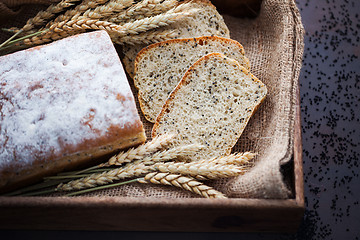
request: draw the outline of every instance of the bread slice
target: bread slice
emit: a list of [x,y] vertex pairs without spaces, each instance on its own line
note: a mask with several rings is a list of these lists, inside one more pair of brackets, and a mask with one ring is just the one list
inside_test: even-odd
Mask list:
[[185,74],[181,81],[170,95],[157,118],[152,130],[152,137],[168,133],[176,134],[173,146],[185,144],[196,143],[206,146],[203,150],[190,157],[190,160],[197,160],[229,154],[242,133],[250,118],[258,107],[264,100],[267,93],[267,89],[265,85],[235,60],[231,59],[220,53],[212,53],[203,57],[193,64]]
[[248,59],[241,44],[234,40],[214,36],[212,37],[205,37],[181,39],[175,39],[153,44],[140,51],[135,61],[135,70],[134,83],[138,90],[138,97],[140,105],[146,119],[151,122],[155,122],[156,117],[160,111],[170,93],[176,86],[179,82],[188,68],[200,58],[212,52],[218,52],[236,60],[245,68],[250,69],[250,64]]
[[[205,36],[219,36],[223,37],[230,38],[230,34],[229,30],[224,21],[222,16],[218,12],[216,8],[210,1],[206,0],[194,0],[190,1],[183,1],[186,2],[191,2],[192,7],[200,10],[193,16],[161,28],[158,30],[173,30],[177,31],[176,39],[181,38],[187,38]],[[125,69],[131,78],[134,76],[134,62],[137,55],[141,49],[147,46],[145,43],[140,45],[123,45],[123,52],[124,56],[122,58],[124,65]]]

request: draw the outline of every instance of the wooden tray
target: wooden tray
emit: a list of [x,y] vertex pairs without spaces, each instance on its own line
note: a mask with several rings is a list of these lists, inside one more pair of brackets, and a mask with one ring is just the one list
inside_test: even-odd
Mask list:
[[282,200],[248,199],[165,199],[131,198],[123,197],[103,197],[99,198],[89,197],[72,198],[62,197],[0,197],[0,229],[46,229],[75,230],[113,230],[136,231],[249,231],[292,232],[296,231],[302,218],[304,209],[302,154],[300,123],[300,109],[298,104],[296,113],[294,156],[294,170],[295,198]]
[[[291,170],[293,174],[292,182],[295,198],[283,200],[249,199],[204,199],[200,198],[178,199],[113,197],[77,197],[73,198],[63,197],[0,197],[0,229],[80,230],[112,230],[135,231],[237,231],[250,232],[255,231],[278,232],[296,232],[303,216],[304,206],[301,128],[299,98],[299,92],[297,92],[296,118],[294,132],[294,152]],[[226,1],[212,1],[220,10],[226,11],[231,14],[235,13],[230,6],[235,3],[237,9],[242,9],[242,6],[250,7],[257,12],[260,0],[228,0]]]

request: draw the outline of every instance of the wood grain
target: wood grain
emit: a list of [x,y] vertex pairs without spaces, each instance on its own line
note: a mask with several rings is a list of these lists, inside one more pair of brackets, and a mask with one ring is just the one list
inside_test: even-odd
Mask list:
[[295,191],[296,203],[300,206],[304,208],[304,185],[303,174],[302,149],[302,145],[301,124],[300,109],[299,90],[297,93],[297,98],[295,122],[295,127],[294,132],[295,130],[294,139],[294,159]]
[[104,197],[100,198],[90,197],[79,197],[71,198],[61,197],[57,198],[47,197],[16,197],[10,198],[0,197],[0,225],[2,229],[32,229],[85,230],[112,230],[135,231],[249,231],[293,232],[297,229],[299,220],[302,216],[302,210],[293,199],[285,200],[234,199],[167,199],[145,198]]

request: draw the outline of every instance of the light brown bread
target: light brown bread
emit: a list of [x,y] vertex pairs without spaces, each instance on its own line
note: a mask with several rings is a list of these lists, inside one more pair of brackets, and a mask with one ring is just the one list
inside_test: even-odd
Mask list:
[[17,52],[0,57],[0,79],[1,85],[0,118],[0,192],[8,191],[21,186],[27,185],[44,177],[85,164],[91,164],[95,158],[116,152],[116,151],[143,143],[146,139],[145,132],[135,104],[135,100],[119,58],[108,34],[103,30],[74,36],[45,45]]
[[152,131],[152,137],[164,134],[177,134],[173,141],[173,145],[196,143],[207,146],[195,155],[191,157],[191,160],[197,160],[229,154],[246,126],[250,118],[265,97],[267,92],[266,86],[246,69],[236,61],[227,57],[220,53],[212,53],[203,57],[193,64],[185,74],[181,81],[170,95],[157,118]]
[[157,116],[169,95],[179,82],[188,68],[200,58],[210,53],[215,52],[223,53],[226,56],[238,61],[245,68],[250,69],[250,65],[249,61],[245,55],[244,49],[240,43],[234,40],[215,36],[210,37],[206,37],[179,39],[175,39],[153,44],[141,50],[137,56],[135,62],[135,70],[134,83],[138,90],[138,97],[142,111],[147,120],[154,123]]
[[[192,8],[197,8],[200,10],[193,16],[169,25],[165,27],[159,28],[159,30],[175,30],[176,32],[173,38],[188,38],[206,36],[219,36],[227,38],[230,38],[230,34],[229,30],[224,21],[222,16],[218,13],[216,8],[210,1],[206,0],[194,0],[190,1],[183,1],[186,2],[191,2]],[[132,77],[134,76],[134,66],[135,58],[142,48],[146,47],[147,45],[140,44],[142,45],[123,45],[123,53],[124,55],[122,59],[126,70],[128,74]]]

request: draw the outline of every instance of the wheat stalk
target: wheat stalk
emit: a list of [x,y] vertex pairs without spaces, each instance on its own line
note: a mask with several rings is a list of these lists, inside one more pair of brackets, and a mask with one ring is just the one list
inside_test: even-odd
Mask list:
[[49,31],[45,34],[24,40],[24,45],[38,45],[67,37],[68,36],[80,33],[85,32],[86,29],[92,29],[91,27],[95,29],[103,29],[102,26],[107,27],[112,24],[104,22],[98,22],[97,25],[99,26],[95,26],[94,22],[89,22],[85,25],[81,19],[81,14],[82,14],[90,9],[94,8],[107,2],[107,0],[84,0],[73,9],[68,10],[63,14],[59,16],[52,21],[48,22],[45,27],[40,30],[48,29]]
[[106,165],[121,165],[121,164],[130,162],[136,160],[142,159],[146,156],[151,154],[167,146],[174,137],[174,135],[166,134],[165,135],[161,135],[152,139],[152,140],[144,144],[139,146],[136,148],[129,149],[128,151],[120,153],[110,158]]
[[190,144],[188,145],[182,145],[162,151],[163,152],[157,152],[152,155],[145,157],[142,159],[135,161],[135,163],[143,163],[147,165],[151,165],[160,162],[164,162],[175,159],[180,159],[181,157],[185,157],[189,155],[192,155],[197,151],[203,148],[205,146],[194,144]]
[[169,150],[164,151],[134,162],[126,164],[124,167],[114,169],[100,173],[94,173],[89,176],[85,177],[75,180],[69,182],[65,184],[59,184],[56,190],[59,191],[66,191],[77,190],[87,188],[91,188],[96,186],[103,185],[110,183],[114,181],[123,179],[127,178],[136,177],[149,173],[150,171],[154,171],[152,164],[159,161],[168,161],[176,158],[182,156],[190,154],[199,149],[199,145],[185,145]]
[[177,162],[169,162],[165,163],[155,163],[152,169],[159,172],[179,174],[186,175],[202,180],[209,179],[216,179],[232,177],[240,175],[246,172],[247,168],[233,165],[223,165],[211,163],[205,163],[193,162],[189,163]]
[[76,5],[76,7],[65,12],[64,14],[60,15],[53,20],[48,22],[45,27],[47,29],[51,27],[53,25],[57,23],[62,22],[69,20],[73,18],[77,18],[83,13],[90,9],[102,4],[103,4],[108,1],[106,0],[83,0],[80,4]]
[[116,32],[120,37],[125,36],[129,34],[136,34],[164,26],[166,26],[180,19],[194,15],[200,9],[191,9],[190,5],[186,4],[182,4],[164,13],[151,17],[146,18],[123,24]]
[[82,14],[88,10],[96,7],[100,5],[104,4],[109,0],[84,0],[81,4],[77,5],[71,12],[71,10],[63,15],[70,17],[72,18],[70,19],[77,19]]
[[64,38],[65,38],[71,35],[76,35],[74,34],[85,32],[85,30],[75,30],[64,32],[65,31],[59,32],[55,32],[47,30],[43,30],[43,34],[28,38],[23,40],[23,44],[30,46],[34,45],[38,45],[50,42]]
[[51,32],[52,31],[56,32],[71,31],[92,30],[105,30],[109,32],[115,32],[120,30],[120,26],[110,22],[97,20],[98,19],[92,19],[84,18],[78,17],[80,18],[76,18],[69,21],[59,22],[61,23],[53,25],[49,28]]
[[136,15],[133,16],[133,18],[137,20],[140,19],[157,15],[170,10],[175,7],[178,3],[178,1],[176,0],[166,0],[156,4],[154,3],[151,8],[145,9],[140,14],[140,12]]
[[207,198],[226,198],[226,196],[220,192],[190,177],[186,177],[178,174],[164,173],[153,172],[148,174],[142,179],[137,180],[141,183],[150,183],[157,184],[174,186],[197,194]]
[[219,157],[215,157],[211,159],[206,159],[198,161],[200,163],[204,163],[204,164],[208,163],[212,163],[226,165],[226,164],[237,165],[251,165],[251,162],[250,162],[256,155],[255,153],[247,152],[243,153],[235,153]]
[[122,13],[115,16],[109,19],[109,21],[116,23],[123,23],[130,20],[136,20],[157,15],[165,12],[169,10],[177,5],[177,0],[144,0],[132,6]]
[[178,33],[178,31],[174,30],[170,30],[158,31],[152,30],[135,35],[123,36],[120,37],[115,34],[110,35],[113,42],[120,45],[126,44],[130,45],[145,44],[149,44],[153,43],[167,40],[172,39],[176,37]]
[[60,39],[78,33],[84,32],[89,29],[96,30],[105,30],[109,32],[113,32],[118,30],[119,26],[115,24],[109,22],[96,20],[97,19],[83,19],[79,17],[76,19],[70,20],[66,20],[61,22],[55,23],[51,25],[47,32],[43,35],[37,36],[24,40],[24,45],[36,45],[49,42],[51,41]]
[[110,22],[93,19],[81,18],[81,17],[70,19],[72,20],[66,20],[62,22],[54,23],[44,35],[37,36],[24,40],[24,45],[36,45],[49,42],[53,40],[57,40],[74,34],[83,32],[86,30],[105,30],[113,36],[113,38],[120,38],[125,36],[129,34],[137,34],[143,32],[166,25],[179,19],[180,18],[188,16],[194,13],[196,10],[191,10],[188,12],[173,13],[167,14],[162,14],[157,16],[136,21],[131,23],[127,23],[121,26],[114,24]]
[[96,169],[113,166],[119,166],[125,163],[133,162],[135,164],[141,162],[146,162],[149,166],[149,163],[161,161],[166,161],[182,156],[191,154],[191,153],[200,149],[200,146],[196,145],[190,145],[180,146],[169,150],[165,150],[161,152],[156,152],[166,146],[167,146],[173,137],[173,135],[160,135],[151,141],[139,146],[136,148],[132,148],[125,152],[122,152],[110,158],[107,163],[102,163],[96,166],[85,169],[76,173],[76,174],[87,173]]
[[81,17],[85,18],[96,19],[106,18],[115,14],[116,13],[120,12],[135,3],[134,2],[133,0],[117,0],[115,1],[111,1],[103,5],[98,6],[94,9],[89,9],[84,12]]
[[[156,16],[143,19],[121,25],[118,25],[111,22],[98,20],[99,19],[90,19],[85,17],[81,17],[80,13],[82,10],[101,4],[103,0],[97,0],[91,1],[89,0],[82,3],[76,7],[80,12],[76,14],[70,19],[65,16],[64,21],[58,22],[54,21],[50,27],[43,34],[26,39],[22,42],[26,45],[37,45],[49,42],[89,30],[106,30],[116,42],[123,42],[122,37],[126,37],[130,34],[136,34],[167,25],[179,19],[193,14],[199,10],[197,9],[192,9],[185,11],[190,8],[189,3],[179,5],[165,13]],[[144,37],[150,37],[156,34],[150,34]],[[149,38],[143,38],[144,41],[149,41]],[[160,39],[166,36],[162,35],[157,38]]]
[[62,183],[57,186],[56,191],[67,191],[78,190],[88,188],[92,188],[101,185],[112,183],[114,181],[127,178],[140,176],[147,173],[148,171],[147,167],[142,162],[137,164],[129,164],[123,168],[118,168],[100,173],[91,174],[90,176],[71,181],[65,184]]
[[36,16],[32,18],[29,19],[22,29],[25,33],[33,29],[37,26],[39,26],[43,24],[48,20],[52,18],[57,14],[63,11],[67,8],[73,6],[75,1],[76,2],[80,0],[63,0],[57,4],[53,4],[49,6],[46,10],[38,12]]

